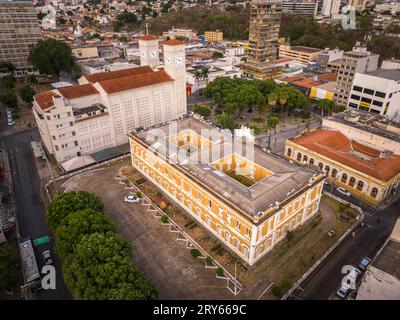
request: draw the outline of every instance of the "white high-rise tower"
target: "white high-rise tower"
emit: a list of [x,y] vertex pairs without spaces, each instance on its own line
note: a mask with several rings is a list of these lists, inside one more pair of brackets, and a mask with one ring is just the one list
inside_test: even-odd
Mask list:
[[159,41],[157,37],[152,35],[147,35],[139,37],[140,61],[140,65],[143,66],[149,66],[152,68],[156,68],[159,64],[159,48],[158,41]]
[[182,115],[187,112],[186,93],[186,70],[185,51],[185,47],[183,42],[176,40],[170,40],[163,42],[164,62],[165,69],[168,74],[175,80],[174,86],[175,90],[174,100],[174,104],[176,107],[176,114]]

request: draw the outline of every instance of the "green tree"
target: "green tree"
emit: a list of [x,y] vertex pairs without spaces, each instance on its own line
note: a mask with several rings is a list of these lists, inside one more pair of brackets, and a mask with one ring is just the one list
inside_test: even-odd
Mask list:
[[119,236],[113,233],[103,234],[96,233],[84,236],[81,241],[77,244],[75,253],[66,260],[63,270],[64,278],[74,297],[80,299],[100,300],[111,299],[155,299],[158,295],[157,291],[148,281],[138,274],[131,263],[130,258],[131,247],[126,241]]
[[265,98],[257,88],[256,86],[246,83],[241,85],[240,85],[227,96],[226,100],[227,102],[236,103],[239,109],[239,113],[243,112],[247,108],[251,112],[253,107],[259,108],[264,105],[266,101]]
[[223,53],[216,51],[217,52],[213,52],[212,57],[214,59],[224,58],[223,57]]
[[0,95],[0,102],[2,102],[5,106],[13,109],[17,109],[18,105],[18,102],[17,97],[13,91],[9,89],[7,90],[3,90],[5,91],[1,94]]
[[74,212],[65,217],[57,228],[56,235],[56,248],[58,255],[62,258],[66,258],[70,254],[74,252],[77,244],[79,243],[83,236],[95,233],[105,234],[108,232],[116,232],[115,227],[111,221],[103,212],[99,212],[92,209],[86,209]]
[[54,231],[64,218],[70,214],[77,211],[87,209],[92,209],[96,211],[102,211],[103,205],[101,199],[97,196],[95,194],[84,191],[79,191],[77,192],[73,191],[64,193],[52,201],[47,210],[47,219],[50,226]]
[[132,12],[124,11],[123,13],[119,14],[116,18],[116,20],[122,23],[135,23],[137,22],[137,18]]
[[33,74],[28,74],[25,79],[26,82],[32,84],[38,84],[39,81],[38,81],[37,77]]
[[40,40],[30,51],[28,59],[31,64],[35,67],[42,73],[54,75],[59,76],[60,72],[64,71],[65,72],[71,73],[74,65],[74,59],[72,54],[71,47],[63,42],[51,38],[44,40]]
[[248,126],[249,128],[253,130],[254,134],[254,135],[258,135],[259,134],[261,130],[259,125],[257,123],[253,122],[251,122]]
[[0,71],[4,71],[8,73],[10,73],[14,71],[15,69],[15,67],[13,63],[6,61],[0,61]]
[[237,83],[232,79],[227,77],[218,77],[212,81],[208,83],[204,91],[204,95],[209,98],[211,98],[217,103],[219,107],[223,106],[227,95],[233,90],[237,87]]
[[321,117],[323,117],[325,111],[329,115],[332,110],[333,106],[334,106],[334,102],[332,100],[326,99],[321,99],[318,103],[318,107],[321,111]]
[[201,115],[202,116],[206,117],[210,116],[211,112],[211,110],[209,108],[201,106],[197,106],[194,108],[194,112]]
[[271,140],[272,130],[275,130],[280,121],[278,117],[272,116],[267,119],[266,124],[269,131],[269,137],[268,148],[270,148],[270,147]]
[[228,129],[233,130],[235,127],[235,122],[232,116],[228,114],[223,111],[223,112],[215,117],[215,122],[220,125],[222,129]]
[[18,276],[20,259],[19,261],[19,254],[17,248],[7,243],[5,243],[0,245],[0,291],[6,290],[10,290],[16,286]]
[[15,88],[16,79],[15,78],[13,75],[5,75],[2,79],[3,84],[6,89],[11,89]]
[[47,13],[44,13],[41,12],[37,13],[37,17],[39,21],[40,20],[41,21],[46,15],[47,17]]
[[19,88],[19,94],[22,100],[26,102],[27,103],[32,103],[33,99],[34,96],[36,92],[35,91],[29,84],[25,84]]

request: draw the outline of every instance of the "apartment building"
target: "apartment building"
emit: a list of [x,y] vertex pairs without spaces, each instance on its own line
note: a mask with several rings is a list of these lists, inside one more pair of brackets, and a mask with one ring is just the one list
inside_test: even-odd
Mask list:
[[219,42],[223,40],[223,32],[218,30],[214,31],[205,31],[204,35],[206,43],[215,43]]
[[344,51],[337,48],[333,49],[327,48],[317,54],[316,62],[317,64],[322,66],[327,67],[329,63],[336,61],[340,61],[340,60],[343,56]]
[[[158,187],[165,194],[221,242],[226,247],[252,266],[285,237],[288,231],[295,229],[317,213],[325,175],[316,173],[312,170],[294,165],[279,156],[265,152],[251,144],[251,152],[237,139],[234,148],[230,142],[233,136],[190,118],[175,122],[173,131],[170,126],[161,126],[148,131],[129,134],[130,140],[132,166]],[[206,157],[211,154],[211,158]]]
[[33,67],[28,63],[28,59],[30,48],[36,44],[42,37],[39,22],[32,1],[16,1],[0,0],[0,61],[10,62],[16,67],[15,74],[17,77],[33,71]]
[[[176,119],[186,114],[186,81],[185,48],[182,42],[175,40],[163,42],[165,63],[163,67],[152,68],[146,65],[140,67],[82,76],[79,80],[79,85],[70,87],[56,89],[38,94],[34,97],[33,111],[40,134],[47,151],[54,156],[59,163],[84,155],[89,155],[100,150],[121,145],[128,142],[127,134],[137,128],[144,128]],[[143,46],[142,50],[151,50],[152,46]],[[145,57],[151,57],[151,52],[146,52]]]
[[318,1],[316,0],[283,0],[282,7],[282,12],[286,13],[304,15],[310,15],[314,16],[317,15],[318,9]]
[[250,5],[249,46],[247,50],[247,61],[242,67],[243,73],[250,78],[265,79],[272,79],[280,76],[283,68],[273,65],[278,56],[278,39],[281,19],[282,7],[282,0],[252,0]]
[[279,47],[279,57],[282,58],[292,58],[301,63],[305,65],[306,65],[311,62],[315,62],[317,59],[318,55],[324,51],[320,49],[302,46],[293,46],[286,44],[281,44]]
[[379,55],[368,52],[366,47],[361,46],[358,42],[354,48],[350,51],[344,53],[340,63],[341,63],[340,68],[338,72],[337,84],[336,84],[334,100],[336,104],[343,106],[347,106],[354,78],[356,73],[363,73],[373,71],[377,69],[378,63]]
[[366,6],[367,0],[348,0],[348,5],[353,6],[356,11],[360,12],[366,9]]
[[348,108],[361,109],[365,111],[382,114],[394,120],[400,121],[400,70],[377,69],[377,70],[365,73],[366,74],[356,73],[351,90],[347,106]]
[[322,4],[321,13],[324,16],[330,17],[339,14],[339,12],[341,1],[339,0],[323,0]]

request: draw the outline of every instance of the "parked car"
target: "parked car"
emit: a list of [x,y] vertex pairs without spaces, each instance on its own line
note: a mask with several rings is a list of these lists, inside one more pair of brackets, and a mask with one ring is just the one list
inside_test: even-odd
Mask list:
[[47,251],[42,252],[43,260],[46,265],[51,265],[53,264],[53,260],[50,250],[45,250]]
[[[347,282],[342,282],[339,288],[336,292],[337,296],[344,299],[353,291],[350,284],[346,283]],[[353,268],[348,275],[348,278],[351,278],[354,283],[356,283],[356,282],[359,277],[361,273],[361,272],[359,269],[355,268]]]
[[371,259],[367,257],[364,257],[361,261],[358,266],[361,270],[366,270],[371,261]]
[[324,182],[324,185],[328,186],[329,184],[329,183],[326,179]]
[[351,193],[342,187],[337,187],[336,189],[339,193],[348,197],[352,194]]
[[13,119],[11,119],[9,118],[7,122],[9,126],[10,126],[14,125],[14,123]]
[[127,195],[126,197],[125,195],[124,202],[131,203],[137,203],[141,200],[140,199],[138,196],[134,195]]

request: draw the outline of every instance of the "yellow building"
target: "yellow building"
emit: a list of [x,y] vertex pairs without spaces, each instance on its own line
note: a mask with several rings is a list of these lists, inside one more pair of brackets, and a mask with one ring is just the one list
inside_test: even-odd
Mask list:
[[[248,150],[242,142],[235,144],[235,149],[230,142],[233,137],[193,119],[186,119],[176,122],[176,130],[171,130],[170,126],[159,127],[152,130],[130,134],[132,165],[171,199],[218,239],[227,247],[251,266],[273,248],[287,233],[302,224],[318,211],[322,188],[325,175],[290,163],[281,157],[265,152],[251,144]],[[246,150],[245,155],[238,151]]]
[[223,40],[223,32],[218,30],[214,31],[205,31],[204,37],[205,35],[205,41],[208,43],[214,43],[219,42]]
[[336,85],[336,81],[331,81],[326,83],[318,85],[312,87],[310,91],[310,98],[319,99],[324,99],[333,100],[334,94],[334,89]]
[[363,142],[359,142],[349,139],[342,132],[335,130],[327,130],[321,129],[286,141],[285,150],[285,156],[293,161],[308,167],[315,167],[322,172],[326,172],[329,181],[348,190],[355,196],[375,205],[380,203],[392,195],[399,188],[400,180],[400,156],[388,153],[383,150],[377,149]]

